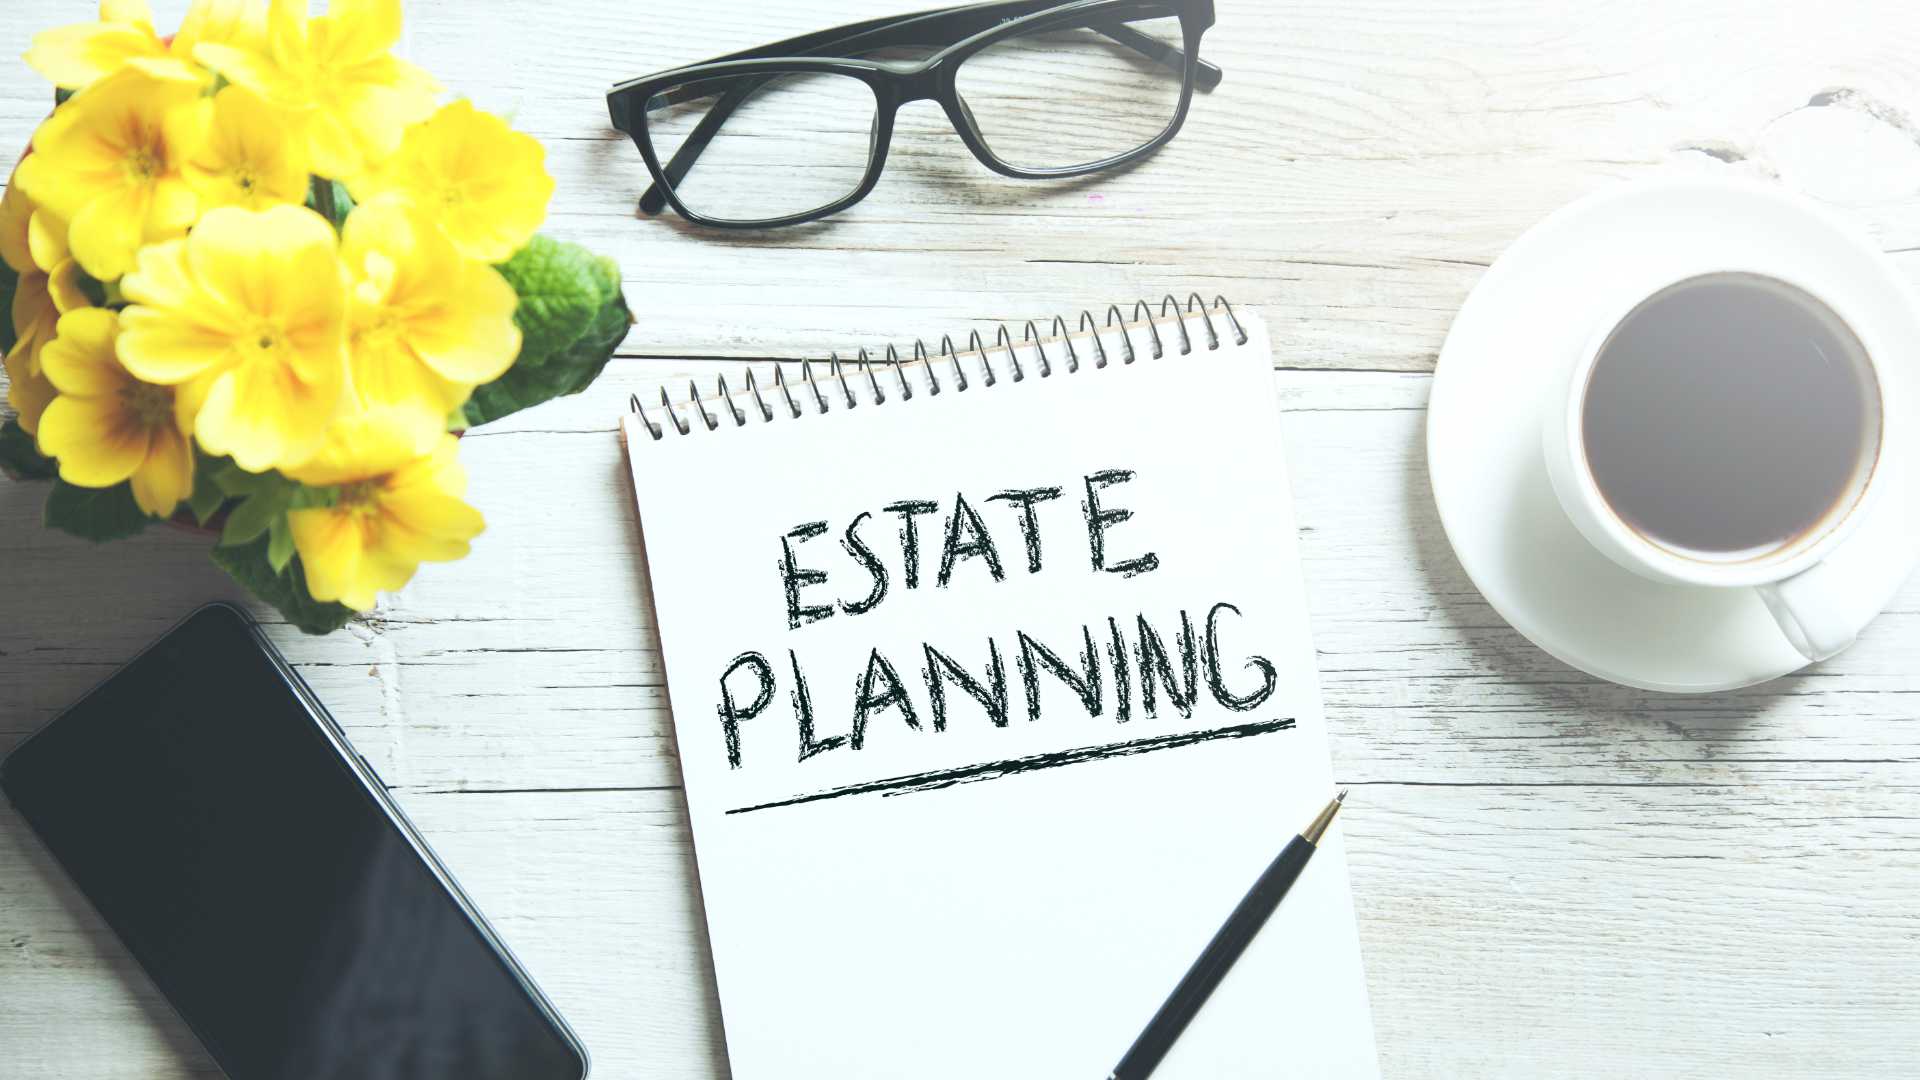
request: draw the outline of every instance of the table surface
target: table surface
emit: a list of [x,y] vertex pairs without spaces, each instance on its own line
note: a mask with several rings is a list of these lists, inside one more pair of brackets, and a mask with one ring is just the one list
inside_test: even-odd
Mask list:
[[[410,4],[410,53],[448,84],[544,140],[558,187],[547,228],[619,258],[639,323],[596,387],[473,434],[462,447],[489,529],[463,563],[429,567],[368,619],[324,640],[269,630],[592,1049],[598,1077],[719,1077],[726,1070],[655,631],[645,605],[615,417],[628,395],[738,371],[749,358],[813,356],[1192,288],[1262,310],[1269,317],[1337,779],[1357,789],[1345,825],[1381,1059],[1388,1077],[1884,1077],[1920,1075],[1920,904],[1919,583],[1910,584],[1850,652],[1802,673],[1738,694],[1672,698],[1603,684],[1548,658],[1504,624],[1463,576],[1435,516],[1423,458],[1424,400],[1449,319],[1494,256],[1554,206],[1629,178],[1694,172],[1772,178],[1858,218],[1909,276],[1920,277],[1920,14],[1909,1],[1225,0],[1205,50],[1228,74],[1168,149],[1142,166],[1088,185],[1007,182],[978,167],[928,102],[905,109],[887,177],[855,211],[808,229],[728,237],[635,213],[644,175],[632,145],[606,127],[602,91],[614,80],[902,7],[904,0],[711,0],[691,7],[608,0]],[[0,751],[5,751],[200,601],[238,596],[194,536],[165,529],[100,548],[41,529],[36,486],[0,481]],[[217,1076],[217,1072],[11,812],[0,811],[0,1073],[11,1079]],[[0,65],[0,166],[47,110],[48,91],[22,64]],[[89,17],[80,1],[8,0],[0,56],[18,56],[32,29]]]

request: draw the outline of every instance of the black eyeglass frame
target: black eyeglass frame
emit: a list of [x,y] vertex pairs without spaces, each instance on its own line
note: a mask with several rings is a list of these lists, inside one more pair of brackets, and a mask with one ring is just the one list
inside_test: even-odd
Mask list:
[[[978,160],[994,172],[1017,179],[1057,179],[1094,173],[1149,156],[1172,139],[1184,123],[1195,87],[1208,92],[1222,80],[1221,69],[1198,58],[1200,39],[1214,21],[1213,0],[1000,0],[861,22],[825,30],[617,84],[606,94],[612,126],[632,137],[654,181],[639,201],[642,213],[657,214],[668,204],[685,219],[704,226],[744,229],[774,228],[818,220],[856,204],[873,190],[884,168],[898,109],[909,102],[932,99],[940,104],[957,134]],[[1021,168],[995,156],[958,93],[956,76],[963,61],[1000,41],[1060,25],[1081,25],[1089,15],[1175,15],[1181,24],[1181,94],[1169,125],[1152,139],[1128,151],[1088,163],[1053,169]],[[674,189],[719,128],[757,84],[742,82],[747,92],[723,94],[667,163],[660,162],[647,129],[646,103],[660,93],[689,84],[744,75],[830,73],[858,78],[875,93],[876,107],[867,169],[859,185],[842,199],[812,210],[768,219],[730,219],[705,216],[685,206]],[[861,60],[835,55],[930,43],[939,47],[933,55],[913,63]],[[1132,32],[1121,42],[1164,64],[1173,61],[1169,45],[1119,24],[1112,29]]]

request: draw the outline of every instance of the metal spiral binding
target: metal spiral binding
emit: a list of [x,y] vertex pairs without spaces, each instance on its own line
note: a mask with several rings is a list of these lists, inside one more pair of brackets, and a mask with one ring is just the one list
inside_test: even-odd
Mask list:
[[[1064,317],[1055,315],[1044,333],[1036,320],[1026,321],[1018,344],[1008,326],[999,325],[991,344],[975,329],[962,350],[944,333],[936,350],[916,338],[910,359],[902,359],[900,350],[888,344],[883,359],[875,360],[864,347],[848,362],[830,352],[824,379],[815,379],[814,360],[800,359],[799,395],[785,374],[786,364],[774,365],[770,395],[784,402],[789,419],[831,412],[836,399],[848,410],[867,402],[882,406],[889,399],[875,368],[890,367],[901,402],[911,400],[915,392],[913,374],[924,380],[928,395],[937,395],[947,388],[964,393],[971,386],[963,356],[979,364],[980,384],[991,388],[999,380],[992,354],[1003,353],[1008,376],[1017,383],[1027,376],[1018,351],[1028,349],[1040,379],[1054,376],[1057,354],[1066,373],[1078,373],[1083,363],[1076,336],[1092,344],[1092,367],[1103,370],[1111,362],[1101,334],[1117,329],[1122,347],[1119,362],[1128,366],[1138,359],[1132,335],[1144,330],[1151,360],[1165,356],[1169,342],[1162,337],[1159,322],[1170,320],[1178,333],[1178,354],[1192,353],[1196,343],[1186,321],[1197,315],[1205,331],[1205,349],[1218,349],[1222,339],[1214,316],[1223,315],[1237,345],[1249,340],[1229,301],[1217,294],[1210,304],[1194,291],[1183,302],[1168,293],[1155,305],[1144,299],[1135,302],[1129,317],[1118,304],[1108,306],[1104,324],[1089,310],[1083,310],[1072,329]],[[708,431],[717,430],[726,418],[736,427],[746,427],[750,414],[742,405],[749,400],[762,423],[772,422],[777,414],[749,369],[744,377],[745,390],[736,395],[722,375],[716,379],[713,410],[690,379],[687,399],[677,404],[665,388],[661,388],[659,407],[665,422],[654,419],[636,394],[629,397],[630,407],[654,441],[663,439],[669,426],[683,436],[693,432],[695,419]],[[952,379],[944,383],[936,368],[944,362]]]

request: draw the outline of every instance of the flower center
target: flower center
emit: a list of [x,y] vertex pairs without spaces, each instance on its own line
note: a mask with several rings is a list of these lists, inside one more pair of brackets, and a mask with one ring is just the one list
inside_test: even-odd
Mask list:
[[249,169],[242,167],[234,174],[234,182],[242,192],[249,195],[253,194],[257,181],[256,177]]
[[383,309],[369,321],[361,327],[355,336],[357,345],[368,348],[383,348],[393,346],[402,337],[402,320],[390,309]]
[[240,337],[240,343],[243,350],[253,359],[262,359],[270,357],[285,345],[285,336],[283,328],[276,322],[269,320],[261,320],[255,324]]
[[169,388],[136,382],[124,388],[121,393],[127,409],[141,426],[148,429],[164,426],[172,422],[173,404],[173,394]]
[[130,151],[125,161],[125,167],[129,176],[140,183],[153,180],[163,170],[161,156],[148,146],[138,146]]
[[362,515],[371,513],[377,509],[377,498],[383,486],[382,479],[368,479],[345,484],[340,487],[337,506]]

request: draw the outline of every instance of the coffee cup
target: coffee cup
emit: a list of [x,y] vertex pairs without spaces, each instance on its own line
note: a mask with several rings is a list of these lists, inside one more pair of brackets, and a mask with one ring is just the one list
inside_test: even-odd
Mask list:
[[1823,660],[1848,647],[1877,611],[1864,544],[1850,544],[1894,479],[1905,433],[1894,430],[1888,342],[1874,338],[1875,328],[1849,315],[1846,297],[1818,291],[1777,267],[1705,267],[1618,287],[1612,302],[1599,304],[1593,329],[1542,405],[1543,446],[1550,480],[1562,508],[1587,541],[1617,564],[1652,581],[1705,588],[1756,590],[1789,642],[1809,660]]

